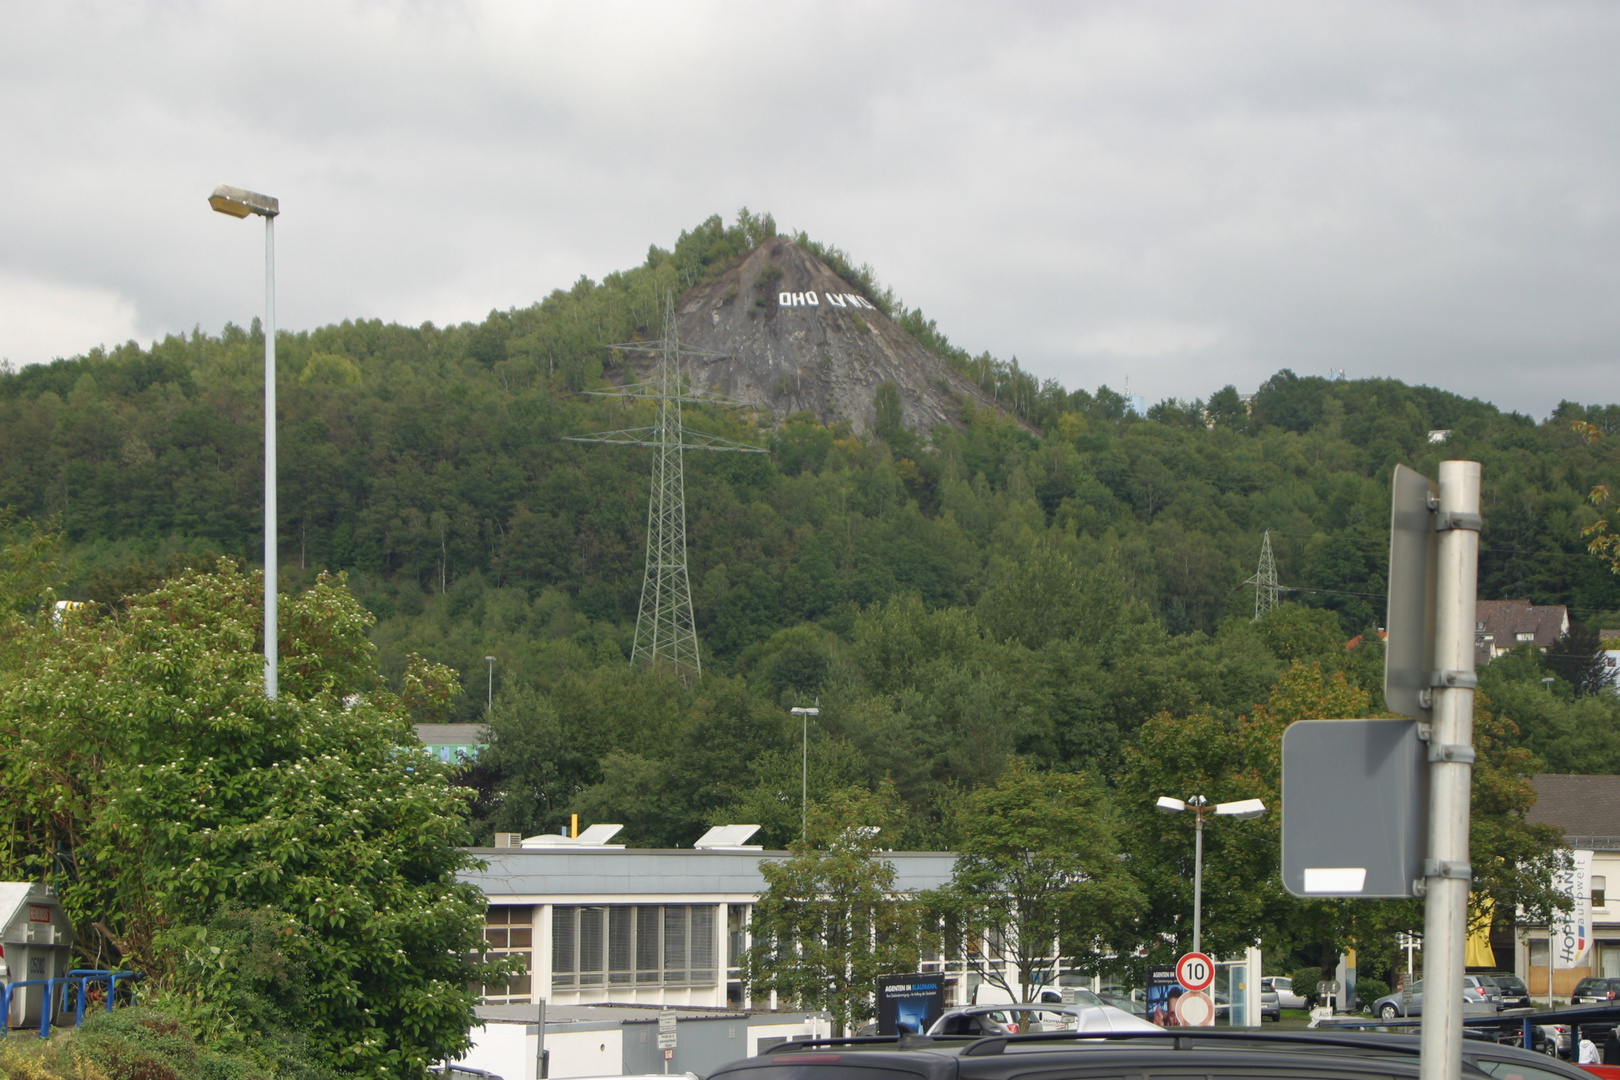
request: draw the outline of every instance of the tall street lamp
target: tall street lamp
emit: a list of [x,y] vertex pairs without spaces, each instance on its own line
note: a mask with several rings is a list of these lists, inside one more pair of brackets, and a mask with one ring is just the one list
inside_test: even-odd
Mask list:
[[264,613],[265,695],[273,701],[278,697],[277,612],[277,580],[276,421],[273,220],[280,212],[277,198],[226,185],[219,185],[208,199],[214,210],[237,218],[258,215],[265,219],[266,233],[265,255],[266,265],[264,336],[265,345],[264,406]]
[[801,778],[802,782],[801,801],[801,839],[807,835],[807,785],[808,763],[808,717],[819,716],[819,707],[795,707],[790,710],[791,715],[801,715],[803,727],[803,749]]
[[488,682],[486,712],[486,718],[492,706],[493,674],[493,667],[496,661],[496,656],[486,655],[484,658],[488,665]]
[[1192,810],[1195,815],[1195,866],[1192,952],[1201,952],[1201,890],[1204,815],[1212,810],[1216,815],[1242,820],[1254,819],[1264,815],[1266,808],[1260,799],[1242,800],[1208,806],[1205,796],[1195,795],[1185,800],[1169,797],[1160,797],[1155,806],[1164,814]]

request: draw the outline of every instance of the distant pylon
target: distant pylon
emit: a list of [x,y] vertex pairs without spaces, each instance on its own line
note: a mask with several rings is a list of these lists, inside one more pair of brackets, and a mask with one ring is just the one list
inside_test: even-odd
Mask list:
[[654,405],[654,426],[568,437],[567,441],[596,442],[653,448],[654,454],[648,514],[646,564],[631,662],[655,668],[667,662],[689,686],[702,674],[686,557],[683,453],[686,448],[765,454],[765,448],[740,443],[684,427],[682,402],[730,405],[743,404],[688,391],[682,380],[681,360],[684,355],[720,355],[680,347],[672,295],[666,294],[662,340],[614,345],[613,349],[657,354],[658,360],[649,380],[609,391],[591,391],[596,395],[647,399]]
[[1255,586],[1255,620],[1278,606],[1280,587],[1268,529],[1264,533],[1258,569],[1255,575],[1243,583]]

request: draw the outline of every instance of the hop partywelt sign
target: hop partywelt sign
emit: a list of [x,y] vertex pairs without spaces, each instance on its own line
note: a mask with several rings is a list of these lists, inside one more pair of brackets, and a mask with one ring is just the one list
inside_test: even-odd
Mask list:
[[1590,875],[1593,852],[1589,850],[1573,850],[1570,867],[1559,870],[1555,876],[1555,888],[1569,896],[1574,904],[1569,912],[1555,912],[1550,920],[1549,931],[1552,967],[1557,970],[1588,966],[1592,941]]

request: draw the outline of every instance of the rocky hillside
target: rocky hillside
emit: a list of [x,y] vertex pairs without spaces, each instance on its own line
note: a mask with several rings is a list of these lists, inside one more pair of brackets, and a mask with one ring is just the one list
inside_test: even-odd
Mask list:
[[725,359],[688,359],[688,372],[695,386],[765,409],[780,418],[799,411],[812,412],[820,423],[847,420],[856,432],[869,432],[874,424],[874,399],[878,386],[891,381],[899,387],[904,425],[924,433],[942,423],[959,423],[964,401],[980,408],[1000,408],[991,398],[911,338],[823,262],[786,238],[768,239],[728,272],[687,292],[680,301],[677,316],[682,345],[726,355]]

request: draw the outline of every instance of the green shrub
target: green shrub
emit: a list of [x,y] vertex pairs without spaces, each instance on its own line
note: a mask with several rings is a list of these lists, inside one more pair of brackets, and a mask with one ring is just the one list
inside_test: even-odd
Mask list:
[[1357,996],[1364,1004],[1368,1005],[1391,992],[1389,985],[1381,979],[1369,976],[1358,978],[1356,986]]
[[131,1007],[88,1015],[82,1027],[58,1031],[49,1041],[15,1038],[0,1043],[0,1077],[4,1080],[283,1080],[319,1080],[327,1074],[291,1063],[268,1064],[247,1055],[222,1052],[196,1039],[191,1028],[165,1010],[146,1007]]
[[1325,974],[1320,967],[1304,967],[1293,972],[1291,977],[1293,990],[1297,994],[1306,998],[1308,1007],[1321,1004],[1321,999],[1318,993],[1318,983],[1326,979],[1331,979],[1331,974]]

